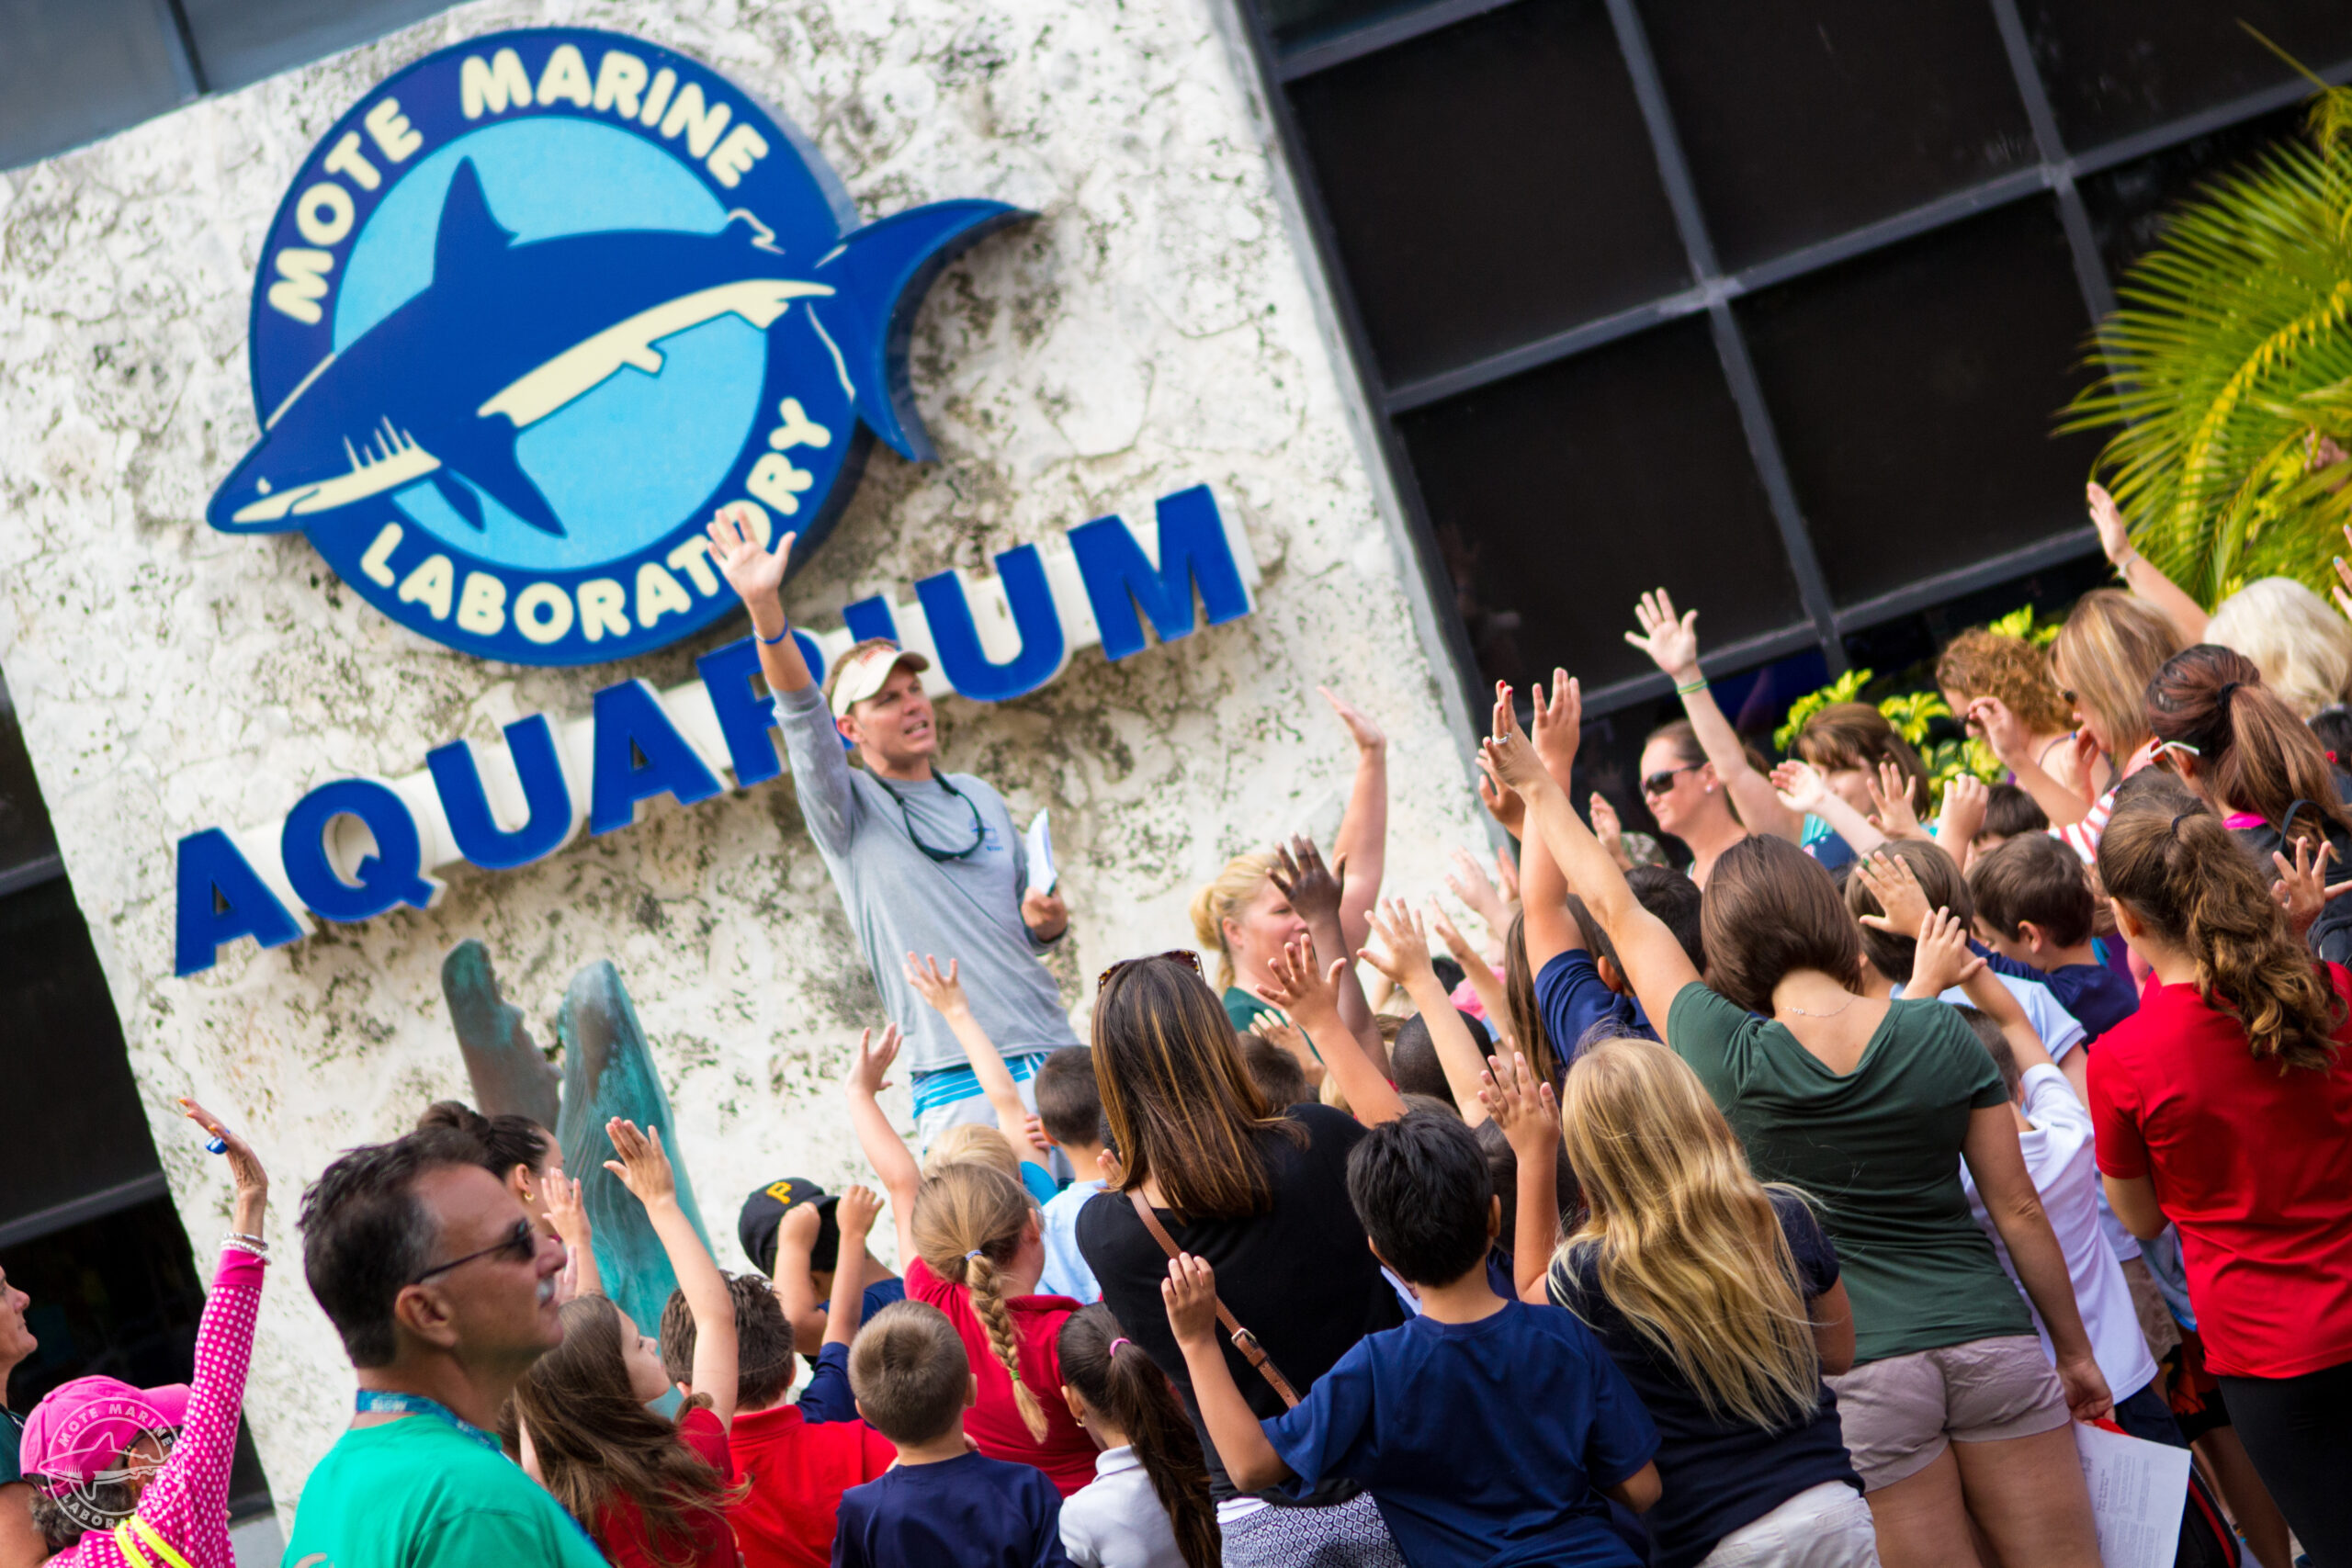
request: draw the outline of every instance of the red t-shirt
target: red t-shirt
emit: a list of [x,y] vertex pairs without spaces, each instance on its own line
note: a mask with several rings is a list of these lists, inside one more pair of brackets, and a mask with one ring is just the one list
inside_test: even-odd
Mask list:
[[965,1430],[983,1455],[996,1460],[1032,1465],[1046,1472],[1065,1499],[1094,1480],[1099,1449],[1071,1416],[1061,1396],[1057,1338],[1063,1323],[1081,1307],[1077,1301],[1063,1296],[1035,1295],[1007,1298],[1023,1381],[1044,1412],[1047,1430],[1042,1442],[1032,1437],[1016,1406],[1011,1376],[992,1349],[987,1331],[973,1309],[967,1286],[943,1280],[917,1258],[903,1277],[908,1298],[933,1305],[947,1314],[963,1340],[978,1386],[978,1402],[965,1418]]
[[[641,1511],[633,1501],[623,1498],[609,1502],[599,1513],[594,1539],[618,1568],[656,1568],[657,1560],[648,1542]],[[688,1413],[678,1424],[678,1439],[712,1466],[730,1483],[736,1477],[728,1433],[712,1410],[701,1406]],[[696,1543],[691,1562],[694,1568],[737,1568],[736,1542],[725,1518],[716,1514],[692,1515]]]
[[[2340,1052],[2328,1072],[2288,1068],[2253,1057],[2242,1025],[2188,985],[2165,986],[2151,978],[2137,1013],[2102,1033],[2089,1058],[2088,1087],[2099,1170],[2117,1179],[2151,1178],[2162,1210],[2178,1232],[2207,1364],[2224,1375],[2281,1379],[2352,1361],[2352,1051]],[[2339,997],[2352,998],[2352,976],[2333,964],[2322,966]],[[2352,1043],[2352,1017],[2334,1038]]]
[[780,1405],[735,1416],[729,1443],[741,1475],[750,1482],[750,1493],[729,1511],[746,1568],[830,1568],[840,1496],[846,1488],[878,1479],[896,1459],[894,1445],[862,1421],[809,1423],[796,1404]]

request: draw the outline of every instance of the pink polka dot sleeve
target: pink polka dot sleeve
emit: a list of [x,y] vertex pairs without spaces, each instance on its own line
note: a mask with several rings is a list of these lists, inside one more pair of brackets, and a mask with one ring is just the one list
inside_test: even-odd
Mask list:
[[[199,1325],[187,1419],[165,1465],[141,1496],[138,1512],[195,1568],[236,1568],[228,1535],[226,1506],[237,1429],[266,1268],[262,1259],[242,1249],[224,1247]],[[92,1532],[51,1562],[51,1568],[117,1568],[126,1563],[110,1533]]]

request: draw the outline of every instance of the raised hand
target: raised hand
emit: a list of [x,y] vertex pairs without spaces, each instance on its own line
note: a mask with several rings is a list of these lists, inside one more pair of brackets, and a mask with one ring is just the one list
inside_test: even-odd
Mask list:
[[1465,852],[1457,848],[1450,852],[1454,870],[1443,877],[1446,886],[1487,926],[1498,941],[1509,927],[1509,915],[1502,897],[1477,862]]
[[1859,916],[1861,924],[1896,936],[1915,936],[1930,913],[1927,897],[1909,864],[1901,856],[1881,852],[1860,860],[1851,874],[1860,877],[1866,887],[1880,903],[1884,914]]
[[1345,856],[1328,868],[1313,840],[1301,835],[1294,837],[1287,845],[1278,845],[1269,877],[1301,919],[1311,923],[1323,919],[1338,921],[1344,879]]
[[952,958],[944,974],[932,955],[918,955],[910,950],[903,964],[903,975],[908,983],[925,1002],[944,1016],[969,1011],[968,1000],[958,978],[959,961]]
[[1498,682],[1489,737],[1481,742],[1480,765],[1498,788],[1519,792],[1523,798],[1529,789],[1549,781],[1549,774],[1533,747],[1518,723],[1510,684]]
[[1881,829],[1891,838],[1921,836],[1921,827],[1914,806],[1917,782],[1894,762],[1882,760],[1877,766],[1875,779],[1865,773],[1865,784],[1877,808],[1876,821]]
[[1435,983],[1427,934],[1419,918],[1403,899],[1391,897],[1368,912],[1374,942],[1358,954],[1398,987],[1410,991],[1413,982],[1425,976]]
[[2115,501],[2107,490],[2096,482],[2086,484],[2086,493],[2090,515],[2106,558],[2119,570],[2124,567],[2138,554],[2130,540],[2127,525]]
[[1973,774],[1960,773],[1946,782],[1936,839],[1965,869],[1972,842],[1981,830],[1989,801],[1989,785]]
[[876,1042],[871,1027],[862,1032],[854,1059],[844,1084],[853,1095],[862,1092],[868,1097],[875,1097],[889,1086],[886,1076],[901,1045],[900,1032],[895,1022],[886,1025],[879,1042]]
[[609,1120],[605,1130],[619,1158],[604,1162],[604,1168],[619,1179],[627,1189],[649,1208],[664,1200],[674,1201],[676,1191],[674,1168],[662,1144],[658,1128],[640,1130],[632,1120],[616,1117]]
[[2308,840],[2294,840],[2295,856],[2291,863],[2283,853],[2274,851],[2271,857],[2281,879],[2272,885],[2271,897],[2286,912],[2291,927],[2299,938],[2305,936],[2329,901],[2352,889],[2352,881],[2326,885],[2324,875],[2325,866],[2334,854],[2333,845],[2323,841],[2314,855]]
[[1999,760],[2013,766],[2024,755],[2029,739],[2025,725],[2002,699],[1993,696],[1978,696],[1968,704],[1965,717],[1967,728],[1982,737]]
[[881,1198],[873,1190],[862,1185],[851,1185],[839,1195],[835,1212],[836,1224],[841,1236],[839,1267],[849,1268],[851,1258],[862,1249],[881,1208]]
[[1612,804],[1597,790],[1588,802],[1591,830],[1622,872],[1633,869],[1634,862],[1624,844],[1622,822]]
[[1555,781],[1566,790],[1570,782],[1571,772],[1580,739],[1581,703],[1580,683],[1555,667],[1548,693],[1541,682],[1532,688],[1532,739],[1540,758]]
[[1521,896],[1518,868],[1506,848],[1498,847],[1493,852],[1496,872],[1495,884],[1507,906],[1520,901]]
[[1905,986],[1905,996],[1930,999],[1973,977],[1985,967],[1984,960],[1969,951],[1967,927],[1947,909],[1939,908],[1928,915],[1919,924],[1911,980]]
[[1692,609],[1678,618],[1668,592],[1662,588],[1642,594],[1635,612],[1642,633],[1624,633],[1625,640],[1648,655],[1660,670],[1675,679],[1677,685],[1686,684],[1699,674],[1698,644],[1694,629],[1698,612]]
[[582,1183],[555,1169],[545,1172],[541,1182],[549,1224],[569,1250],[575,1252],[592,1247],[593,1226],[582,1198]]
[[737,502],[719,509],[707,528],[711,554],[725,579],[748,605],[773,602],[782,584],[797,534],[786,534],[774,551],[765,548],[769,528],[763,512],[748,502]]
[[1482,771],[1477,782],[1478,795],[1491,818],[1514,839],[1523,839],[1525,802],[1514,792],[1500,786]]
[[1515,1053],[1489,1057],[1481,1077],[1479,1099],[1518,1157],[1527,1160],[1545,1156],[1558,1145],[1561,1135],[1560,1117],[1551,1083],[1538,1079],[1525,1055]]
[[1770,771],[1770,779],[1783,804],[1794,812],[1816,813],[1827,796],[1828,791],[1826,777],[1811,763],[1799,760],[1789,760],[1775,765]]
[[1430,905],[1430,927],[1445,945],[1453,957],[1468,974],[1479,973],[1485,966],[1485,960],[1453,924],[1442,907],[1433,900]]
[[1317,690],[1347,728],[1361,752],[1384,750],[1387,743],[1385,735],[1377,723],[1358,708],[1345,701],[1327,687],[1317,686]]
[[1328,966],[1318,965],[1313,937],[1305,936],[1290,942],[1270,964],[1270,982],[1263,994],[1311,1037],[1325,1028],[1340,1028],[1339,982],[1347,961],[1336,958]]
[[1167,1277],[1162,1285],[1163,1302],[1173,1337],[1182,1345],[1215,1344],[1216,1295],[1214,1269],[1207,1261],[1193,1255],[1181,1253],[1170,1259]]
[[254,1152],[240,1135],[227,1128],[218,1118],[192,1100],[184,1097],[177,1100],[183,1113],[222,1145],[234,1191],[232,1213],[233,1228],[244,1235],[258,1236],[266,1205],[269,1178]]

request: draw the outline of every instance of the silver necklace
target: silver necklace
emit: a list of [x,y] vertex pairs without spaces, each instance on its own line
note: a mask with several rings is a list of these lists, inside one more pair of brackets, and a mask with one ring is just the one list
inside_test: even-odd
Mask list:
[[1849,1000],[1837,1009],[1818,1012],[1788,1004],[1784,1006],[1784,1010],[1797,1016],[1818,1019],[1835,1017],[1850,1008],[1859,998],[1849,996]]

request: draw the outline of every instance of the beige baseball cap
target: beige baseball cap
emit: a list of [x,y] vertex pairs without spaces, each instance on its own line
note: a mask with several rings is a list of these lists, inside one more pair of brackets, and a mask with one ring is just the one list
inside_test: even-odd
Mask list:
[[855,704],[877,694],[896,669],[903,665],[919,673],[930,668],[930,660],[921,653],[901,649],[895,642],[885,638],[869,638],[854,646],[828,671],[829,706],[835,718],[845,716]]

